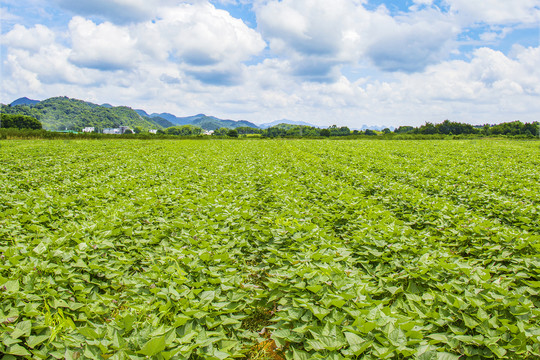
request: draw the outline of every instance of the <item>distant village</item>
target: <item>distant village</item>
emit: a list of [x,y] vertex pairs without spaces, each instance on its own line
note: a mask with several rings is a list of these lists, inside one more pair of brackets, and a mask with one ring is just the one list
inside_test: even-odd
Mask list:
[[[121,126],[117,128],[104,128],[101,132],[101,133],[106,134],[116,134],[121,135],[127,133],[134,133],[133,129],[127,126]],[[83,134],[84,133],[90,133],[97,132],[95,128],[96,127],[86,127],[82,129]],[[201,134],[206,135],[211,135],[215,132],[212,130],[206,130]],[[158,130],[156,129],[149,129],[148,132],[152,134],[157,134]],[[69,130],[59,131],[61,132],[68,132],[75,133],[75,131]]]

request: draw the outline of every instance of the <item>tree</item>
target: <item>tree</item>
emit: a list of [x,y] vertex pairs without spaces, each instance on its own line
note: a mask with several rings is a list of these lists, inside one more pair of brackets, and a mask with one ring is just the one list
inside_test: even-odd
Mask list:
[[365,135],[372,136],[376,136],[377,134],[376,132],[370,129],[366,129],[365,131]]
[[391,133],[391,130],[389,128],[385,128],[381,131],[385,134]]
[[331,135],[331,131],[328,129],[321,129],[320,132],[320,136],[329,137]]
[[227,132],[227,136],[237,138],[238,136],[238,131],[235,129],[231,129]]
[[184,125],[182,126],[176,126],[165,129],[165,133],[171,135],[188,136],[199,135],[202,133],[202,129],[199,127],[191,125]]
[[394,130],[394,133],[401,134],[412,132],[415,128],[411,126],[400,126]]
[[26,115],[10,114],[0,113],[0,128],[8,128],[29,129],[33,129],[37,130],[42,129],[42,124],[36,118]]
[[229,129],[222,127],[217,129],[216,129],[213,134],[213,136],[226,136]]
[[425,124],[415,130],[420,134],[435,134],[437,133],[437,129],[433,123],[427,122]]

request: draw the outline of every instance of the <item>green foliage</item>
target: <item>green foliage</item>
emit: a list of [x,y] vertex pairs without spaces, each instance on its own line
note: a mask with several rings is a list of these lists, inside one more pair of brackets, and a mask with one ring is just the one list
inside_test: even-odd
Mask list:
[[328,129],[330,132],[330,136],[347,136],[351,134],[351,132],[349,128],[347,127],[337,127],[337,125],[333,125],[328,128]]
[[[146,119],[155,123],[164,128],[168,128],[176,125],[171,122],[161,117],[143,117]],[[154,129],[157,129],[157,127],[154,127]]]
[[218,119],[218,118],[211,116],[203,116],[193,120],[192,125],[200,127],[205,130],[216,130],[220,128],[235,129],[240,128],[238,127],[244,128],[248,127],[251,128],[256,129],[255,125],[249,122],[245,121],[238,121]]
[[540,135],[540,123],[537,122],[533,123],[523,123],[519,121],[513,121],[515,122],[510,122],[492,126],[484,129],[487,135],[509,135],[513,136],[520,135],[531,136],[536,136]]
[[227,136],[229,129],[224,127],[222,127],[217,129],[216,129],[213,134],[215,136]]
[[80,131],[85,127],[94,127],[100,130],[104,128],[112,128],[121,126],[138,127],[142,129],[160,129],[163,127],[149,118],[143,118],[133,110],[127,107],[114,107],[110,108],[78,100],[65,97],[58,97],[42,101],[34,105],[24,105],[8,106],[2,105],[1,110],[2,113],[25,115],[34,117],[42,123],[44,128],[50,130],[71,130]]
[[321,129],[320,132],[320,136],[329,137],[331,134],[330,130],[328,129]]
[[400,126],[394,130],[394,133],[401,134],[412,132],[414,129],[414,127],[410,126]]
[[229,359],[246,357],[260,341],[273,340],[286,359],[401,359],[405,358],[432,359],[532,359],[540,357],[538,255],[540,240],[537,143],[508,141],[436,141],[402,142],[306,140],[298,141],[6,141],[0,143],[0,267],[0,353],[27,358],[84,358]]
[[237,138],[238,136],[238,131],[235,129],[231,129],[227,132],[227,136],[230,137]]
[[199,135],[202,133],[202,129],[199,127],[191,125],[181,125],[183,126],[178,126],[170,127],[164,130],[165,134],[171,135],[188,136],[192,136]]
[[345,136],[352,135],[348,127],[338,127],[335,125],[329,126],[331,127],[325,129],[321,129],[314,127],[301,125],[297,125],[287,124],[283,123],[266,129],[262,132],[262,136],[271,138],[280,137],[316,137]]
[[370,136],[375,136],[378,134],[374,131],[369,129],[366,129],[364,133],[365,135]]
[[264,131],[261,129],[251,127],[243,126],[241,127],[237,127],[236,130],[237,130],[239,135],[260,134],[262,134]]
[[433,135],[439,134],[446,135],[475,135],[496,136],[500,135],[533,137],[538,135],[539,129],[538,131],[539,123],[523,123],[519,121],[509,122],[491,126],[487,124],[482,127],[475,127],[469,124],[454,122],[447,120],[443,122],[435,125],[429,122],[417,128],[410,126],[401,126],[393,132],[397,134],[410,134]]
[[41,123],[36,119],[30,116],[25,115],[21,115],[0,113],[0,128],[7,128],[28,129],[37,130],[42,129]]

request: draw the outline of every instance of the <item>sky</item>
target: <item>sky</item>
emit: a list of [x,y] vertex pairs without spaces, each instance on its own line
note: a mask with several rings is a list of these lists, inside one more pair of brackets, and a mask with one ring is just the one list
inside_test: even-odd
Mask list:
[[76,0],[3,0],[0,4],[1,33],[0,42],[0,103],[8,104],[20,97],[42,100],[57,96],[66,96],[100,104],[124,105],[150,112],[168,112],[182,117],[202,113],[228,119],[248,120],[258,124],[283,119],[303,121],[320,126],[336,125],[349,127],[419,125],[429,122],[438,123],[446,119],[474,124],[496,123],[518,120],[528,122],[540,120],[540,0],[213,0]]

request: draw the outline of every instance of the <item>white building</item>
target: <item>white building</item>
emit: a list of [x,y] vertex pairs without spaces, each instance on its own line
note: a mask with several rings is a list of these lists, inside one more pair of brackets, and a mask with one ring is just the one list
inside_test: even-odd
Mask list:
[[159,130],[155,129],[151,129],[150,128],[149,133],[153,134],[157,134],[157,131]]
[[104,128],[103,130],[103,134],[121,134],[121,130],[118,128]]
[[86,127],[82,129],[82,132],[88,133],[96,131],[95,130],[95,128],[93,127]]
[[120,126],[119,129],[120,129],[120,133],[123,134],[128,130],[130,130],[132,134],[133,132],[133,130],[127,126]]
[[104,128],[103,130],[103,134],[123,134],[128,130],[130,130],[133,134],[133,130],[130,128],[126,126],[121,126],[118,128]]

